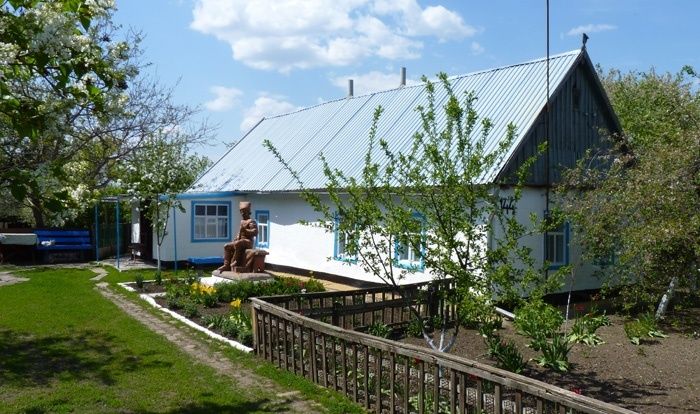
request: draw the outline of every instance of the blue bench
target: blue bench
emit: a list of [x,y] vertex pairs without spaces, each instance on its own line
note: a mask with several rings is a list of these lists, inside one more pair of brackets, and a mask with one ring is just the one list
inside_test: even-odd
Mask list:
[[223,256],[210,256],[206,257],[188,257],[187,262],[196,267],[200,266],[211,265],[222,265],[224,261]]
[[62,250],[90,250],[94,247],[91,242],[90,233],[88,230],[35,230],[34,232],[37,236],[37,250],[47,250],[51,251]]
[[90,236],[89,230],[35,230],[37,241],[36,250],[41,253],[42,261],[48,263],[83,261],[88,257],[88,253],[93,247]]

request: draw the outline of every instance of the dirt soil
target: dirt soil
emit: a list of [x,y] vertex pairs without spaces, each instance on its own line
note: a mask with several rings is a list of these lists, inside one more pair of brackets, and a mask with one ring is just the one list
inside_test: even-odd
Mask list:
[[[606,343],[592,348],[582,344],[575,344],[569,355],[572,370],[562,374],[541,368],[535,361],[530,361],[524,375],[576,392],[642,413],[700,413],[700,341],[697,337],[700,332],[700,308],[673,312],[660,327],[668,338],[643,342],[638,346],[631,343],[626,337],[623,326],[625,319],[614,315],[610,316],[612,326],[602,326],[597,332]],[[487,348],[477,331],[462,329],[451,353],[492,365],[496,365],[487,357]],[[512,324],[506,321],[500,334],[503,339],[515,341],[526,360],[540,355],[524,346],[529,342],[527,338],[516,333]],[[419,345],[426,345],[421,338],[409,338],[404,341]]]

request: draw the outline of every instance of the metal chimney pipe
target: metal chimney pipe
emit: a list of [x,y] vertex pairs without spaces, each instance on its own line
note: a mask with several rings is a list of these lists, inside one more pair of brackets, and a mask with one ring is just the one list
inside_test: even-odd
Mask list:
[[400,87],[402,87],[406,86],[406,67],[402,67],[401,70],[401,74]]
[[348,97],[353,97],[354,95],[354,83],[353,79],[348,79]]

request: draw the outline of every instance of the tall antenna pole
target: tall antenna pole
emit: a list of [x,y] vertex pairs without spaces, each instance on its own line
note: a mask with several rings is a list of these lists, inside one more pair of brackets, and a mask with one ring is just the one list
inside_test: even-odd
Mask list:
[[[549,0],[546,0],[546,91],[545,116],[544,122],[546,146],[545,153],[545,175],[546,179],[545,184],[545,217],[544,246],[545,250],[544,258],[547,259],[548,233],[548,227],[550,222],[549,218],[550,214],[550,187],[551,183],[550,170],[550,132],[549,128],[550,118],[550,34],[550,15]],[[545,269],[545,278],[548,278],[549,270],[547,266]]]
[[545,186],[546,184],[546,211],[549,212],[549,203],[551,179],[550,172],[550,133],[549,129],[550,119],[550,13],[549,0],[546,0],[546,93],[545,116],[545,137],[547,146],[546,147],[545,169],[546,179]]

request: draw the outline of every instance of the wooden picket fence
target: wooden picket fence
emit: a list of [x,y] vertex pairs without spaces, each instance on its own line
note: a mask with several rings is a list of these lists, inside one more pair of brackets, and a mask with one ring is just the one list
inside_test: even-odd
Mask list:
[[399,294],[385,287],[347,291],[251,298],[255,353],[277,366],[322,386],[341,392],[366,409],[378,413],[414,413],[537,414],[602,413],[629,414],[633,412],[532,379],[471,360],[421,347],[372,336],[360,331],[377,322],[396,327],[406,324],[413,318],[408,309],[409,302],[425,317],[438,316],[447,321],[454,321],[456,309],[438,294],[439,289],[451,288],[448,281],[437,284],[419,284],[404,286]]

